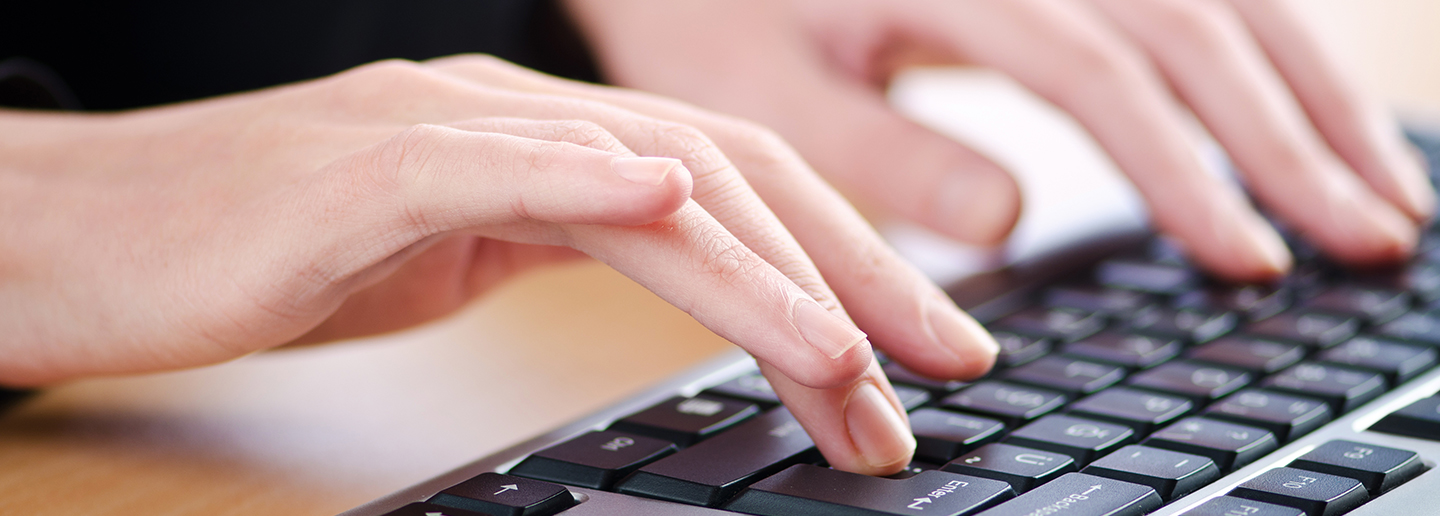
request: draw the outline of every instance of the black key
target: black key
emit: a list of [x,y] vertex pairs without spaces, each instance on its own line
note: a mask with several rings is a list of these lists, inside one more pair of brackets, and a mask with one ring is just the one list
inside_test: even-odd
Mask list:
[[1352,478],[1362,483],[1372,497],[1380,495],[1417,476],[1424,471],[1425,467],[1418,454],[1411,451],[1335,439],[1320,446],[1292,462],[1289,467]]
[[1208,484],[1219,477],[1219,468],[1207,457],[1138,445],[1129,445],[1096,461],[1081,472],[1151,487],[1167,502],[1190,493]]
[[1354,336],[1361,322],[1355,317],[1307,312],[1292,311],[1280,314],[1262,321],[1252,323],[1244,328],[1246,332],[1261,336],[1301,343],[1311,347],[1330,348]]
[[961,454],[997,440],[1004,434],[1005,427],[1001,421],[931,408],[924,408],[909,414],[910,425],[917,442],[916,459],[945,463]]
[[1005,441],[1009,444],[1061,453],[1074,458],[1081,467],[1101,456],[1135,440],[1134,432],[1128,426],[1097,421],[1064,415],[1052,414],[1043,417],[1013,432]]
[[752,403],[718,397],[701,395],[693,398],[675,397],[640,412],[631,415],[612,424],[609,429],[617,431],[641,435],[669,441],[683,448],[731,427],[759,413],[759,407]]
[[1387,289],[1369,288],[1352,285],[1342,285],[1324,290],[1314,297],[1307,300],[1302,304],[1303,308],[1330,313],[1341,314],[1362,319],[1373,324],[1385,323],[1408,311],[1412,299],[1409,293]]
[[925,471],[939,470],[940,465],[919,461],[912,461],[908,466],[897,473],[884,477],[889,479],[900,480],[911,478]]
[[1128,425],[1140,435],[1144,435],[1189,413],[1194,405],[1186,399],[1140,390],[1123,387],[1116,387],[1102,391],[1072,404],[1068,408],[1070,413],[1090,418]]
[[642,467],[619,484],[617,490],[622,493],[702,506],[716,506],[751,483],[797,463],[818,461],[820,456],[809,436],[785,407],[781,407],[761,415],[713,438]]
[[1305,516],[1304,512],[1296,508],[1283,506],[1228,496],[1222,496],[1208,500],[1183,514],[1187,516]]
[[1332,413],[1328,404],[1317,399],[1247,388],[1212,405],[1205,411],[1207,417],[1261,427],[1272,432],[1282,444],[1312,431],[1332,419]]
[[1134,312],[1157,303],[1157,299],[1151,295],[1134,291],[1092,286],[1062,286],[1049,289],[1045,295],[1045,305],[1054,308],[1071,308],[1086,312],[1110,316],[1117,316]]
[[480,475],[444,490],[426,501],[432,504],[471,511],[493,516],[549,516],[575,505],[575,500],[565,487],[551,483],[495,473],[484,473]]
[[893,362],[882,367],[885,373],[892,383],[908,385],[921,388],[942,395],[954,392],[966,386],[967,382],[955,380],[947,381],[934,379],[922,376],[905,368],[898,363]]
[[706,390],[706,394],[713,394],[725,396],[755,403],[765,408],[773,407],[781,403],[769,382],[758,372],[751,372]]
[[1199,284],[1200,276],[1195,270],[1187,267],[1124,259],[1111,259],[1098,264],[1095,272],[1097,282],[1108,287],[1168,295],[1176,295],[1192,290]]
[[1187,358],[1246,370],[1258,375],[1267,375],[1291,366],[1304,359],[1307,349],[1302,345],[1241,335],[1221,338],[1193,349],[1186,354]]
[[992,326],[998,331],[1008,331],[1021,334],[1053,339],[1064,342],[1078,340],[1101,330],[1106,323],[1102,315],[1068,308],[1030,308],[1002,318]]
[[945,407],[987,415],[998,418],[1009,426],[1014,427],[1053,411],[1063,405],[1067,400],[1066,396],[1057,392],[990,380],[979,382],[942,400],[940,404]]
[[642,436],[611,431],[597,431],[587,433],[533,454],[510,470],[509,474],[535,479],[597,489],[610,490],[615,482],[642,466],[675,452],[677,447],[671,442]]
[[1063,454],[1000,443],[993,443],[981,447],[946,464],[941,469],[946,471],[1007,482],[1019,494],[1078,469],[1073,459]]
[[1149,368],[1178,356],[1183,347],[1178,339],[1125,334],[1114,332],[1103,332],[1091,337],[1064,345],[1063,351],[1070,354],[1098,361],[1115,364],[1135,369]]
[[1212,312],[1233,312],[1239,314],[1249,321],[1259,321],[1278,314],[1288,308],[1291,302],[1291,293],[1287,288],[1252,285],[1242,286],[1218,286],[1183,294],[1176,297],[1172,303],[1175,308],[1190,308]]
[[1175,361],[1158,366],[1153,369],[1141,372],[1131,377],[1127,383],[1136,387],[1184,396],[1201,405],[1232,393],[1250,383],[1251,377],[1248,373],[1240,370],[1186,361]]
[[1394,320],[1374,328],[1373,332],[1379,335],[1407,341],[1412,341],[1433,346],[1440,346],[1440,314],[1416,312],[1411,312],[1403,315]]
[[995,364],[995,368],[1006,368],[1025,364],[1049,353],[1053,346],[1052,342],[1048,339],[1021,335],[1016,333],[1003,331],[997,331],[992,334],[999,346]]
[[1370,430],[1387,433],[1431,440],[1440,440],[1440,397],[1432,397],[1419,400],[1386,416],[1370,427]]
[[1140,516],[1158,509],[1163,503],[1158,494],[1149,487],[1082,473],[1071,473],[982,513],[979,516],[1027,516],[1061,514],[1068,516]]
[[1192,309],[1178,309],[1151,307],[1123,318],[1122,329],[1128,332],[1147,334],[1161,337],[1181,339],[1192,343],[1210,341],[1232,331],[1238,325],[1238,318],[1233,312],[1209,312]]
[[913,410],[922,406],[932,400],[930,392],[923,389],[904,385],[893,385],[892,387],[903,408],[907,411]]
[[1305,362],[1266,379],[1262,386],[1267,388],[1325,400],[1331,405],[1331,409],[1338,415],[1349,411],[1377,397],[1384,392],[1386,385],[1384,377],[1375,373],[1333,365]]
[[1435,366],[1437,361],[1437,351],[1434,347],[1413,345],[1383,339],[1361,336],[1350,340],[1334,348],[1325,351],[1318,356],[1319,361],[1363,369],[1383,374],[1392,385],[1406,381]]
[[1239,468],[1276,449],[1278,444],[1274,436],[1264,429],[1198,417],[1190,417],[1162,429],[1143,442],[1144,445],[1208,457],[1223,471]]
[[1358,279],[1363,285],[1377,286],[1394,290],[1406,291],[1422,302],[1428,302],[1440,299],[1440,265],[1426,260],[1416,260],[1406,265],[1383,271],[1362,274]]
[[1337,516],[1354,509],[1370,499],[1364,486],[1358,481],[1350,478],[1286,467],[1282,467],[1266,471],[1236,487],[1230,494],[1237,497],[1292,507],[1302,510],[1309,516]]
[[385,514],[382,516],[486,516],[479,513],[455,509],[426,503],[412,503],[394,511]]
[[764,516],[789,516],[797,514],[834,514],[850,516],[874,516],[922,514],[969,515],[1014,497],[1014,491],[1004,482],[939,471],[926,471],[904,480],[887,479],[851,473],[800,463],[752,485],[725,506],[726,510]]
[[1124,378],[1126,369],[1118,366],[1098,363],[1066,356],[1052,355],[1002,373],[1001,377],[1008,380],[1056,390],[1075,396],[1093,393],[1110,386]]

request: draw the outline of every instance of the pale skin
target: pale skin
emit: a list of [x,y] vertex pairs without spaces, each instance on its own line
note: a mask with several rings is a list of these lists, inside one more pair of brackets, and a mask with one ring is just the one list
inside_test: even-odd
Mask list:
[[[971,379],[991,368],[996,343],[937,288],[896,256],[850,206],[809,168],[802,155],[840,187],[968,242],[993,243],[1010,231],[1022,205],[1013,179],[979,155],[900,119],[883,104],[879,87],[901,63],[964,61],[999,67],[1078,117],[1126,170],[1152,205],[1158,227],[1189,245],[1198,262],[1231,279],[1263,279],[1284,272],[1290,257],[1236,190],[1206,176],[1180,130],[1179,103],[1190,106],[1234,156],[1259,199],[1336,257],[1354,263],[1384,262],[1407,254],[1435,202],[1383,111],[1358,94],[1276,1],[1092,0],[1054,1],[842,0],[569,1],[611,79],[762,121],[796,144],[798,153],[767,128],[646,94],[561,81],[485,57],[461,56],[423,63],[385,62],[305,83],[216,99],[114,114],[68,115],[0,111],[0,218],[21,222],[0,227],[0,384],[33,387],[93,375],[138,373],[208,364],[287,344],[321,342],[397,330],[442,316],[527,267],[590,256],[615,267],[749,352],[834,468],[869,474],[892,474],[909,462],[914,446],[902,408],[871,355],[871,343],[922,375]],[[1150,33],[1159,20],[1192,31]]]

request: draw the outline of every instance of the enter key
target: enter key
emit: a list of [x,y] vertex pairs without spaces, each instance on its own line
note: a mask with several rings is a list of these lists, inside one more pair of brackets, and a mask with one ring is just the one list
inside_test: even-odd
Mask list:
[[897,480],[866,476],[801,463],[750,486],[724,508],[731,511],[766,516],[817,515],[836,516],[935,515],[957,516],[970,515],[1014,496],[1013,489],[1005,482],[940,471],[925,471],[907,479]]

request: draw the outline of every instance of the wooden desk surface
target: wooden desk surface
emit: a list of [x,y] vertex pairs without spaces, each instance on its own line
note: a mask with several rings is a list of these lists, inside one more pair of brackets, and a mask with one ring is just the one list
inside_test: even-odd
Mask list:
[[[552,428],[604,406],[730,347],[693,321],[624,278],[597,264],[583,264],[526,275],[449,319],[405,333],[346,344],[264,353],[215,367],[143,377],[91,380],[46,391],[0,417],[0,515],[332,515]],[[1306,7],[1370,85],[1398,105],[1440,112],[1440,2],[1429,0],[1305,0]]]

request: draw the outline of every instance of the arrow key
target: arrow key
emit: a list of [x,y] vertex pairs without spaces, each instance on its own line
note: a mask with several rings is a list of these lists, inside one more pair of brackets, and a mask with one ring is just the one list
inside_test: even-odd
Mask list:
[[[548,516],[570,507],[576,502],[566,488],[556,484],[496,473],[485,473],[444,490],[430,499],[428,503],[494,516]],[[447,516],[470,516],[465,514]]]
[[460,510],[426,503],[412,503],[394,511],[385,514],[382,516],[483,516],[482,514],[469,511]]

